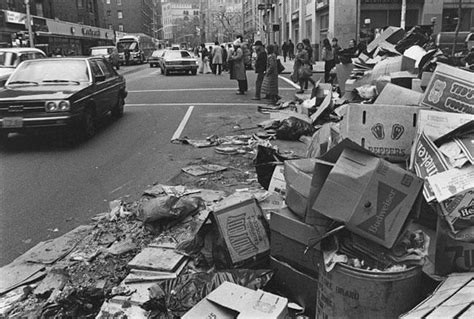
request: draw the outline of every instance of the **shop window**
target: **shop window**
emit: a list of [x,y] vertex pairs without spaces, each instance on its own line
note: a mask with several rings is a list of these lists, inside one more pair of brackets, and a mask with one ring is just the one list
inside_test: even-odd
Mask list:
[[[443,9],[442,18],[442,31],[447,32],[451,31],[455,31],[458,21],[458,9]],[[471,27],[471,15],[472,9],[464,8],[462,11],[462,15],[460,31],[470,31]]]
[[327,14],[325,14],[320,16],[320,30],[327,30],[329,27],[329,15]]

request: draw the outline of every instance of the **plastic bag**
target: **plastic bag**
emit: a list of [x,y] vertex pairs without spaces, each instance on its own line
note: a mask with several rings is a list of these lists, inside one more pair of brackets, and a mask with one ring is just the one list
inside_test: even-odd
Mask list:
[[278,74],[281,74],[285,69],[285,68],[282,63],[280,59],[277,59],[277,66]]
[[181,220],[195,212],[203,205],[202,199],[194,197],[178,197],[170,195],[151,199],[145,202],[144,202],[138,211],[138,219],[139,219],[146,223],[153,222],[160,220]]
[[276,131],[276,138],[283,140],[298,140],[301,136],[305,135],[310,136],[316,131],[314,127],[310,124],[302,120],[295,117],[291,117],[282,121]]
[[299,68],[298,71],[298,77],[300,80],[304,80],[309,79],[312,75],[312,71],[309,64],[305,64]]

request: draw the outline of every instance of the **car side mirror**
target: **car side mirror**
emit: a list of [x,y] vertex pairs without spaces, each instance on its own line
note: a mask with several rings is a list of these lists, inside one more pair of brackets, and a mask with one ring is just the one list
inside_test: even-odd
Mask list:
[[98,75],[94,77],[95,81],[96,82],[100,82],[105,81],[105,75]]

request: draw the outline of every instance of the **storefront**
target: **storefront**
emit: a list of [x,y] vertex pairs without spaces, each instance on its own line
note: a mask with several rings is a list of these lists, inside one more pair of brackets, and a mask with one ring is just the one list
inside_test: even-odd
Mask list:
[[46,23],[47,27],[47,31],[40,31],[36,32],[36,40],[35,45],[42,48],[47,54],[59,53],[63,55],[88,55],[91,47],[102,45],[114,45],[114,34],[113,30],[94,27],[66,22],[47,19]]
[[[34,41],[35,47],[42,49],[46,54],[60,53],[62,55],[88,55],[90,47],[102,45],[114,45],[115,41],[114,30],[99,28],[96,27],[50,19],[36,16],[32,16],[32,30],[34,33]],[[0,10],[0,46],[28,46],[28,33],[26,27],[26,15],[23,13],[4,10]],[[18,37],[19,33],[23,36]]]

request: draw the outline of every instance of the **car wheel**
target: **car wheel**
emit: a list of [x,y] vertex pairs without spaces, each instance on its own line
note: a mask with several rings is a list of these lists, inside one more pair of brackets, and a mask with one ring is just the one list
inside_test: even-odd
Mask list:
[[197,74],[197,70],[192,70],[191,73],[192,75],[196,75]]
[[117,119],[122,117],[124,113],[124,106],[125,102],[124,98],[122,94],[119,94],[117,103],[111,111],[111,115],[115,118]]
[[154,65],[150,63],[150,65],[149,63],[151,69],[152,67],[153,69]]
[[164,73],[167,77],[170,73],[171,72],[167,69],[166,70],[165,68]]
[[86,140],[91,138],[95,135],[96,131],[96,125],[94,112],[92,108],[86,108],[83,115],[80,125],[79,132],[82,139]]

